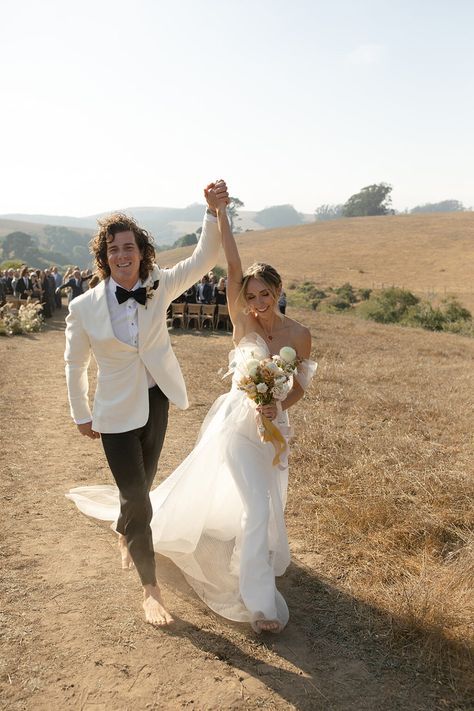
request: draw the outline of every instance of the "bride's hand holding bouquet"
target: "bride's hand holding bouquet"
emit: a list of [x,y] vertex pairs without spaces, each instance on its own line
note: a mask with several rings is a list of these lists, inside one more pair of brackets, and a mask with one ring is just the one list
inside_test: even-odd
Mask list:
[[256,415],[257,428],[262,442],[271,442],[275,449],[274,465],[279,463],[280,455],[285,452],[287,445],[285,440],[278,428],[273,422],[282,408],[281,403],[287,396],[291,388],[291,375],[297,371],[298,361],[296,351],[292,348],[287,346],[280,349],[279,354],[259,360],[252,357],[245,364],[246,372],[239,381],[237,387],[245,392],[249,398],[257,404]]

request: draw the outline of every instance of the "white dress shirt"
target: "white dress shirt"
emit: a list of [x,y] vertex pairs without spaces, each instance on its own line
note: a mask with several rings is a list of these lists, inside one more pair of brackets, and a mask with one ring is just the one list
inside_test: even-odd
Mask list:
[[[138,303],[133,297],[119,305],[115,292],[118,285],[110,276],[106,288],[107,302],[113,331],[116,338],[121,341],[138,349],[138,341],[139,337],[138,326]],[[147,370],[148,388],[152,387],[156,384]],[[144,285],[138,280],[132,290],[136,289]]]

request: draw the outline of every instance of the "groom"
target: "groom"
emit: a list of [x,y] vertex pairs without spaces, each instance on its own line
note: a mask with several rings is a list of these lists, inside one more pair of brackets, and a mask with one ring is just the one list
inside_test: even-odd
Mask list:
[[[181,369],[171,346],[166,320],[168,305],[215,265],[220,245],[220,237],[214,212],[207,208],[201,236],[192,255],[169,269],[162,269],[154,264],[155,251],[148,233],[131,218],[117,212],[99,222],[99,230],[91,244],[98,272],[102,279],[97,286],[70,302],[66,325],[66,375],[71,414],[81,434],[94,439],[100,437],[112,473],[120,493],[120,513],[117,525],[124,566],[131,559],[137,569],[144,591],[143,605],[146,621],[153,624],[166,625],[174,621],[163,604],[156,578],[151,528],[152,510],[149,495],[162,447],[167,425],[169,400],[182,409],[189,407]],[[87,373],[92,351],[98,366],[97,382],[92,413],[89,406]],[[220,198],[229,198],[224,180],[208,186],[205,193]]]

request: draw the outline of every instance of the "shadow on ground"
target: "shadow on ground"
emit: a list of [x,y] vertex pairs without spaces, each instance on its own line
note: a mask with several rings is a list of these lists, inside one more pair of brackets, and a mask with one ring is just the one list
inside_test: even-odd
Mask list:
[[[433,711],[437,709],[460,711],[470,709],[470,684],[468,667],[455,684],[450,677],[448,667],[432,662],[420,652],[423,636],[421,631],[413,631],[412,645],[397,640],[397,628],[403,625],[404,621],[394,619],[385,613],[344,593],[319,578],[297,561],[279,582],[279,587],[286,598],[290,609],[290,625],[279,635],[255,635],[249,626],[225,621],[233,632],[232,638],[181,620],[172,628],[168,628],[168,634],[186,637],[199,649],[225,662],[237,673],[248,693],[252,693],[252,681],[262,683],[284,701],[303,711],[329,710],[380,711]],[[194,594],[174,565],[159,555],[159,576],[177,595],[192,598],[204,616],[215,617]],[[463,652],[451,640],[439,638],[445,660],[462,658]],[[235,643],[241,634],[244,648],[250,645],[266,647],[268,660],[262,664],[262,654],[254,657]],[[258,683],[254,691],[258,696]]]

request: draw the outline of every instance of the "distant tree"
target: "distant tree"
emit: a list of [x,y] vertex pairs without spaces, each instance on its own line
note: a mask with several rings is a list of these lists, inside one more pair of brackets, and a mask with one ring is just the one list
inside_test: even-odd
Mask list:
[[192,245],[197,243],[198,239],[195,233],[191,233],[183,236],[177,239],[173,244],[173,248],[183,247]]
[[16,258],[21,260],[25,260],[25,257],[35,245],[33,237],[20,231],[16,231],[8,234],[4,238],[2,244],[2,253],[4,259],[12,258]]
[[343,210],[344,206],[341,204],[324,204],[315,209],[315,221],[327,221],[337,219],[343,217]]
[[9,259],[0,263],[0,269],[2,270],[13,269],[18,269],[22,266],[23,262],[21,260],[17,259]]
[[257,213],[254,219],[257,223],[267,228],[281,227],[302,224],[303,222],[303,215],[295,210],[293,206],[288,204],[269,207]]
[[390,194],[393,187],[386,183],[380,183],[364,187],[359,193],[352,195],[343,207],[343,215],[346,217],[371,216],[393,214],[391,207],[391,199]]
[[460,201],[456,200],[446,200],[435,203],[426,203],[422,205],[418,205],[411,209],[411,214],[419,213],[434,212],[453,212],[464,211],[465,209],[464,205]]
[[239,198],[235,197],[229,197],[230,202],[228,206],[227,211],[229,217],[231,230],[232,232],[241,231],[241,229],[236,227],[235,222],[241,219],[238,215],[238,209],[244,206],[244,204]]

